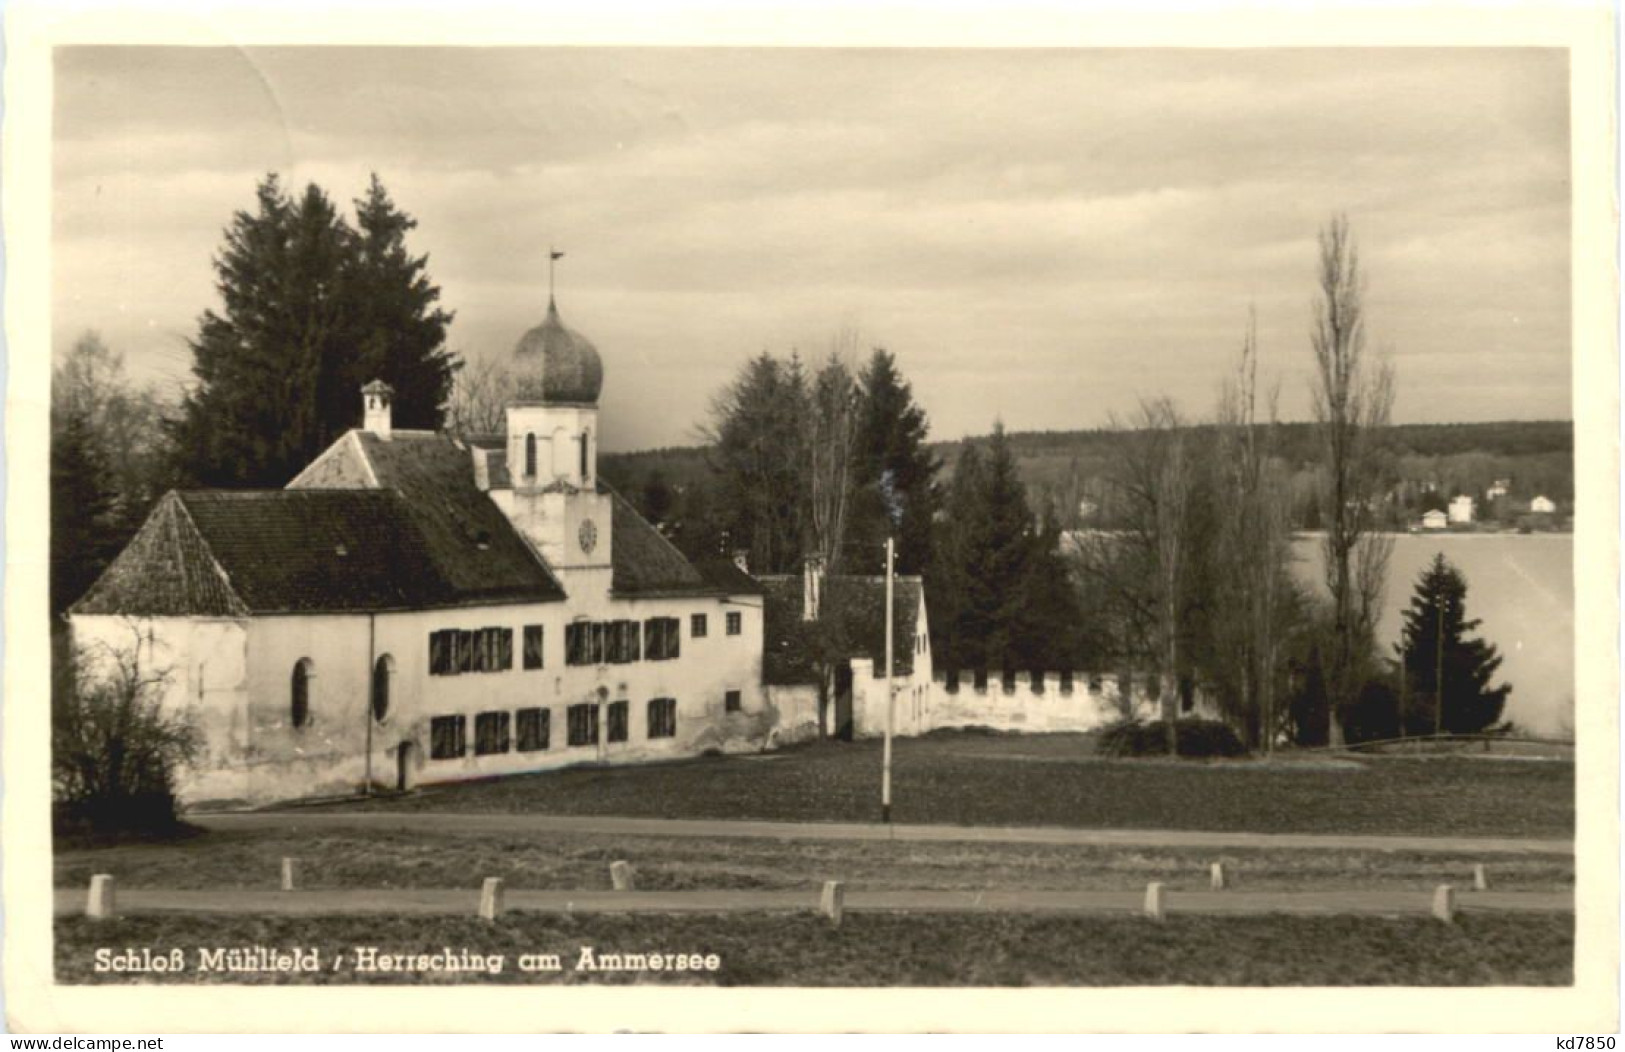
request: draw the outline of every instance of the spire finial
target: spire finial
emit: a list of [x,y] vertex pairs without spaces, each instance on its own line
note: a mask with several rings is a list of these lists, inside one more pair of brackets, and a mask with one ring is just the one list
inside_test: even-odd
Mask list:
[[549,309],[555,309],[554,296],[554,274],[556,261],[562,258],[565,253],[554,249],[550,243],[549,256]]

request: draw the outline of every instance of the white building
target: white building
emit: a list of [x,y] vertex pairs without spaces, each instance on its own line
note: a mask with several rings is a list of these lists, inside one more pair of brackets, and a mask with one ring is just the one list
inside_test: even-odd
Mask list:
[[1445,512],[1435,509],[1424,513],[1422,517],[1422,525],[1424,529],[1433,530],[1442,530],[1447,528],[1449,520]]
[[1530,512],[1534,514],[1554,514],[1556,511],[1556,503],[1542,495],[1532,499],[1530,503]]
[[1471,496],[1463,495],[1458,495],[1449,502],[1448,519],[1453,524],[1471,524],[1474,520],[1476,503]]
[[467,779],[594,761],[615,762],[761,747],[788,713],[766,707],[762,687],[762,588],[728,561],[692,564],[597,477],[597,405],[604,374],[596,348],[563,325],[551,301],[544,322],[521,337],[511,362],[517,378],[502,435],[466,443],[435,433],[393,429],[388,385],[371,383],[363,391],[363,426],[342,436],[282,491],[171,492],[70,615],[75,643],[138,648],[143,666],[169,673],[163,704],[195,712],[206,746],[180,787],[187,802],[256,801]]

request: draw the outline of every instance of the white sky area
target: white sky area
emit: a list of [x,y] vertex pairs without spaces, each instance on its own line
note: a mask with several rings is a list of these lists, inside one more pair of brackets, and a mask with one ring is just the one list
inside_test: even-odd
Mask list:
[[605,449],[692,443],[713,392],[761,349],[820,357],[842,329],[896,353],[940,439],[987,432],[996,417],[1015,430],[1101,427],[1144,395],[1171,394],[1191,416],[1208,414],[1256,305],[1264,373],[1280,380],[1283,417],[1308,417],[1316,232],[1335,211],[1349,214],[1367,273],[1371,347],[1391,354],[1398,376],[1397,421],[1570,418],[1570,210],[1567,63],[1564,51],[1527,49],[1019,50],[775,50],[378,48],[65,48],[56,54],[53,313],[56,354],[92,328],[125,355],[135,377],[174,386],[190,378],[187,342],[203,309],[218,306],[211,261],[234,211],[252,208],[256,180],[274,170],[296,191],[312,180],[347,207],[375,171],[419,225],[411,239],[456,315],[448,344],[466,356],[503,355],[545,312],[547,246],[561,248],[557,295],[564,321],[596,342],[605,360]]

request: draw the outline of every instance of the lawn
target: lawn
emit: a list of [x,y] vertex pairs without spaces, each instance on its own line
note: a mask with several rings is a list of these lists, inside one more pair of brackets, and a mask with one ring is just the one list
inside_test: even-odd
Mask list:
[[1207,887],[1209,864],[1222,861],[1234,886],[1247,889],[1368,888],[1430,889],[1441,883],[1468,884],[1473,862],[1483,862],[1497,890],[1559,890],[1573,887],[1573,858],[1511,855],[1466,858],[1403,852],[1284,849],[1181,849],[909,841],[779,841],[762,839],[643,837],[569,833],[532,836],[477,830],[303,829],[296,814],[281,828],[215,830],[175,841],[97,846],[60,844],[54,856],[56,887],[85,887],[94,873],[112,873],[122,888],[276,888],[282,857],[302,858],[300,885],[313,888],[473,888],[486,876],[502,877],[511,888],[608,889],[608,863],[623,858],[636,865],[639,886],[648,890],[817,888],[826,879],[841,879],[854,888],[974,889],[1004,887],[1043,889],[1132,890],[1158,879],[1172,890]]
[[[905,823],[1102,828],[1158,828],[1221,831],[1562,838],[1574,835],[1575,772],[1571,762],[1462,756],[1329,758],[1322,755],[1271,760],[1220,761],[1103,759],[1092,755],[1090,734],[1012,735],[941,733],[895,742],[893,819]],[[774,753],[616,767],[587,766],[487,781],[425,788],[414,794],[324,805],[351,809],[492,812],[805,821],[877,821],[882,745],[867,739],[856,743],[822,742]]]
[[[1142,918],[1011,915],[852,914],[838,930],[812,914],[575,916],[515,913],[492,925],[473,918],[375,917],[133,917],[98,923],[74,917],[56,920],[56,970],[59,983],[129,982],[128,976],[93,971],[97,948],[155,946],[182,949],[187,972],[139,977],[136,981],[333,983],[474,982],[534,983],[629,982],[839,986],[1396,985],[1563,985],[1572,982],[1573,920],[1567,915],[1465,915],[1451,927],[1424,918],[1326,917],[1172,917],[1160,924]],[[199,948],[255,946],[319,948],[322,970],[312,974],[198,973]],[[357,973],[355,947],[371,947],[388,954],[432,954],[446,949],[504,956],[498,975],[434,972]],[[603,953],[717,954],[721,967],[713,974],[653,972],[611,974],[573,971],[583,945]],[[558,954],[564,966],[561,972],[527,973],[517,970],[519,954]]]

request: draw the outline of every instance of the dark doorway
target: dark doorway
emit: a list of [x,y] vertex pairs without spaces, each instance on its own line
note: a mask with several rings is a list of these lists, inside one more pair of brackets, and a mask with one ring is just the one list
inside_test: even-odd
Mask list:
[[852,740],[854,731],[852,710],[853,678],[850,665],[843,665],[835,670],[834,721],[833,736],[839,740],[848,741]]
[[397,754],[397,792],[407,792],[415,788],[416,767],[415,756],[416,750],[414,744],[408,740],[398,745]]

